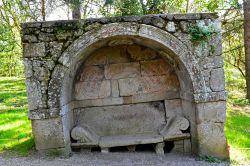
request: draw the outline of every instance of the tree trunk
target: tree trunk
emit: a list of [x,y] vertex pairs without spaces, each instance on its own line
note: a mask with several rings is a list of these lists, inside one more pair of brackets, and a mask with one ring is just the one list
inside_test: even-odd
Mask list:
[[41,8],[42,20],[45,21],[46,19],[45,6],[45,0],[41,0]]
[[81,17],[81,9],[80,11],[81,7],[81,3],[80,0],[74,0],[72,4],[72,18],[75,19],[80,19]]
[[190,12],[189,11],[189,0],[187,0],[186,3],[186,13]]
[[244,31],[244,38],[245,48],[246,68],[246,78],[247,94],[247,99],[250,99],[250,0],[244,0]]

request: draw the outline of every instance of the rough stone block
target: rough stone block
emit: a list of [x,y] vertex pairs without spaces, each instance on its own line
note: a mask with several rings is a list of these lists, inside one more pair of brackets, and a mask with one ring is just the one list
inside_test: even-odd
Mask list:
[[31,43],[27,44],[27,43],[23,45],[24,49],[23,47],[23,56],[26,57],[42,57],[46,56],[45,45],[45,43],[41,43],[43,42],[39,43]]
[[27,22],[25,23],[21,23],[21,27],[24,29],[29,28],[37,28],[41,26],[41,23],[39,22]]
[[28,114],[28,118],[31,120],[35,120],[44,119],[48,118],[49,112],[49,110],[47,109],[38,109],[36,110],[29,110]]
[[127,50],[130,56],[130,58],[134,61],[140,61],[149,60],[156,59],[157,57],[157,52],[149,48],[146,48],[142,49],[142,47],[138,45],[130,45],[132,46],[128,46]]
[[64,136],[62,126],[63,126],[62,123],[61,118],[52,118],[54,119],[35,120],[32,121],[32,131],[34,136],[36,148],[38,150],[50,149],[57,148],[65,147]]
[[126,79],[122,79],[118,80],[120,93],[120,96],[129,96],[139,93],[143,93],[143,88],[141,87],[144,87],[143,82],[143,80],[139,78],[124,78]]
[[112,80],[111,83],[112,98],[113,97],[119,97],[119,90],[118,81],[116,80]]
[[52,78],[54,78],[49,81],[48,90],[48,104],[49,108],[59,108],[60,104],[61,95],[61,91],[63,80],[65,76],[66,72],[67,74],[67,69],[64,67],[60,65],[57,65],[54,70],[52,74]]
[[150,24],[152,20],[152,17],[148,16],[142,16],[141,18],[141,22],[144,24]]
[[22,38],[22,42],[29,42],[30,43],[34,42],[38,42],[38,40],[36,36],[34,35],[24,35]]
[[38,109],[40,105],[42,102],[42,96],[41,87],[40,83],[36,80],[32,79],[28,79],[27,77],[26,82],[26,83],[28,98],[28,104],[29,110],[34,110]]
[[71,102],[72,106],[71,109],[77,108],[88,107],[100,106],[104,106],[119,105],[124,104],[124,99],[121,97],[107,97],[109,98],[97,99],[92,99],[80,100]]
[[197,103],[203,102],[218,101],[223,101],[227,100],[227,92],[225,91],[219,91],[221,92],[216,92],[202,93],[194,94],[194,101]]
[[55,66],[55,62],[52,60],[47,60],[45,64],[45,67],[52,71],[53,70]]
[[[207,42],[206,44],[202,44],[201,43],[197,44],[193,49],[194,49],[195,56],[196,54],[197,59],[201,58],[203,60],[202,58],[204,58],[208,56],[209,56],[209,51],[210,51],[208,47],[208,46]],[[202,65],[201,67],[203,67]]]
[[217,102],[199,103],[196,106],[196,110],[197,122],[200,123],[205,122],[203,121],[220,122],[225,122],[226,116],[226,101],[217,101]]
[[34,67],[36,66],[33,67],[34,73],[34,77],[38,80],[44,82],[42,81],[46,81],[49,80],[50,72],[47,68],[43,67]]
[[74,93],[75,91],[75,98],[76,100],[93,99],[103,98],[111,96],[111,85],[109,80],[106,80],[102,81],[98,81],[84,82],[80,82],[76,83]]
[[224,72],[223,68],[220,68],[216,69],[212,69],[211,71],[210,84],[212,91],[223,91],[225,88],[224,76]]
[[224,64],[223,59],[223,57],[221,56],[210,56],[208,57],[203,58],[200,62],[199,62],[201,66],[201,68],[205,69],[218,68],[222,68]]
[[79,126],[83,125],[88,125],[92,130],[95,133],[99,136],[104,136],[127,135],[135,135],[139,133],[143,135],[149,133],[153,134],[157,134],[160,129],[166,125],[164,106],[162,102],[153,102],[149,103],[143,103],[124,105],[111,106],[97,107],[92,107],[74,110],[75,121]]
[[156,27],[163,28],[165,24],[165,20],[159,17],[154,17],[152,20],[152,24],[156,26]]
[[53,60],[57,60],[60,56],[62,51],[62,48],[63,44],[61,43],[59,43],[55,41],[54,42],[50,42],[49,44],[50,48],[50,50],[49,50]]
[[28,78],[32,77],[33,76],[32,61],[31,61],[27,58],[26,57],[23,61],[23,62],[25,69],[25,77]]
[[199,20],[201,18],[201,14],[199,13],[188,13],[184,14],[175,14],[174,17],[175,20]]
[[207,155],[216,157],[222,159],[228,159],[229,157],[229,153],[226,139],[224,133],[224,124],[222,123],[205,122],[203,123],[197,125],[198,138],[196,138],[200,141],[198,142],[199,146],[199,154],[202,155]]
[[123,99],[124,98],[117,98],[111,97],[113,98],[104,98],[102,101],[103,104],[101,105],[105,106],[118,105],[124,104]]
[[[222,56],[222,46],[221,42],[222,44],[222,39],[221,35],[217,35],[221,33],[217,33],[218,34],[212,35],[212,37],[210,41],[210,50],[211,48],[210,55],[213,56]],[[220,27],[216,29],[218,32],[220,31]],[[216,25],[215,23],[212,24]],[[219,24],[218,26],[220,26]]]
[[177,91],[179,86],[178,81],[176,76],[173,76],[172,78],[168,76],[153,76],[151,77],[145,77],[131,78],[127,78],[118,80],[119,84],[120,94],[120,96],[129,96],[137,94],[154,92],[161,91],[166,91],[168,90]]
[[77,77],[77,81],[91,82],[92,81],[102,81],[104,78],[104,68],[99,66],[87,66],[85,67],[84,65],[80,71],[78,76]]
[[175,24],[173,21],[169,21],[166,26],[166,30],[169,32],[175,32],[176,31]]
[[190,25],[189,24],[191,23],[184,21],[180,21],[180,27],[182,31],[183,32],[187,33],[189,31],[189,27]]
[[116,79],[125,78],[136,77],[140,76],[140,64],[136,62],[132,63],[126,63],[112,64],[105,66],[105,78],[108,79]]
[[[148,102],[153,101],[157,101],[167,99],[177,99],[181,96],[179,96],[179,91],[175,91],[170,90],[166,91],[160,91],[152,92],[148,93],[136,94],[132,96],[129,96],[131,99],[130,103]],[[127,100],[124,99],[124,103],[126,103]],[[126,98],[128,97],[123,97]]]
[[184,114],[182,112],[182,107],[181,100],[179,99],[174,99],[172,100],[164,100],[165,107],[166,113],[166,118],[174,117],[176,115],[180,115]]
[[162,75],[166,75],[170,73],[172,69],[171,66],[162,59],[158,60],[146,61],[139,62],[141,63],[141,72],[142,76]]
[[124,46],[120,45],[122,46],[110,47],[109,46],[109,51],[107,57],[107,62],[108,64],[117,63],[126,63],[130,61],[126,51],[126,46]]
[[56,36],[55,36],[59,41],[62,40],[66,40],[73,36],[73,32],[69,30],[61,30],[56,32]]
[[105,48],[103,48],[101,49],[97,51],[96,51],[88,57],[84,63],[86,66],[89,65],[103,65],[107,63],[107,56],[109,49]]
[[41,41],[47,42],[56,40],[56,36],[52,33],[46,33],[40,32],[38,36],[38,39]]
[[176,99],[180,97],[178,91],[158,91],[160,92],[147,93],[143,94],[139,94],[131,96],[123,97],[111,97],[100,99],[86,99],[77,101],[73,101],[72,104],[73,104],[71,108],[65,107],[68,109],[79,108],[84,107],[103,106],[119,105],[124,104],[141,103],[146,102],[157,101],[167,99]]
[[173,20],[173,18],[174,14],[166,13],[168,14],[160,14],[160,17],[164,18],[166,20],[171,20],[169,21]]

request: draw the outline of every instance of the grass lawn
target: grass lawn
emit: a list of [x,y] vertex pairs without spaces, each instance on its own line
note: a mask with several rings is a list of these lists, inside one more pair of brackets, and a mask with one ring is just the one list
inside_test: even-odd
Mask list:
[[227,120],[225,126],[225,131],[229,146],[230,146],[230,159],[235,162],[239,163],[240,162],[250,162],[250,114],[240,109],[232,109],[234,108],[230,106],[227,110]]
[[[27,117],[27,112],[28,108],[27,103],[27,99],[24,79],[16,78],[6,78],[0,77],[0,153],[9,152],[13,152],[19,155],[27,155],[34,146],[34,142],[32,138],[31,129],[31,124]],[[234,90],[227,89],[234,94],[229,94],[229,101],[227,113],[227,119],[225,127],[226,135],[230,146],[230,150],[231,160],[238,163],[241,162],[246,162],[250,161],[250,106],[247,101],[243,99],[244,97],[243,92],[238,92],[240,97],[238,98],[233,95],[237,93],[232,91]],[[231,81],[227,80],[227,85]],[[248,110],[249,112],[245,111]]]
[[7,77],[1,78],[0,76],[0,153],[16,154],[21,155],[27,155],[32,148],[34,144],[31,131],[31,122],[27,118],[28,107],[25,83],[24,79],[16,78],[5,78]]

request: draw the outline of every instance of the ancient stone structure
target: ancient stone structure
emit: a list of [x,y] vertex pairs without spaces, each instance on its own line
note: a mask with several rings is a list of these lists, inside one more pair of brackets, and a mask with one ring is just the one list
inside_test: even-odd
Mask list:
[[[227,143],[224,134],[224,126],[227,95],[224,86],[224,80],[223,59],[221,55],[221,43],[220,24],[215,14],[197,13],[193,14],[169,14],[138,16],[103,18],[96,19],[61,21],[26,23],[22,24],[23,55],[25,68],[29,108],[29,117],[32,121],[33,134],[35,139],[36,149],[42,151],[56,150],[69,154],[72,148],[87,148],[100,147],[102,152],[109,152],[110,148],[124,146],[130,151],[136,151],[137,145],[146,144],[153,144],[157,154],[164,154],[164,149],[170,141],[173,145],[172,151],[205,155],[211,155],[223,159],[228,158]],[[205,27],[212,25],[216,30],[208,41],[200,43],[192,42],[189,29],[200,23]]]

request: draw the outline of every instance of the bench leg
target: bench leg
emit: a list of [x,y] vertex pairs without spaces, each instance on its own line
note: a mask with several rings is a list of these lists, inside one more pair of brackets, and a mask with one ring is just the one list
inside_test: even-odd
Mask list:
[[101,148],[101,152],[104,153],[109,153],[109,148]]
[[163,142],[159,143],[158,142],[155,146],[155,152],[158,154],[163,155],[164,153],[164,149],[165,143]]
[[88,152],[86,153],[91,152],[91,149],[89,148],[82,148],[81,147],[80,152]]
[[128,151],[131,152],[135,152],[136,146],[137,145],[129,145],[131,146],[127,146]]
[[182,140],[176,140],[178,141],[174,141],[174,149],[173,147],[172,152],[183,153],[184,151],[184,141]]

